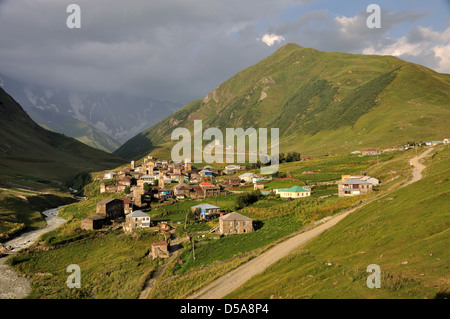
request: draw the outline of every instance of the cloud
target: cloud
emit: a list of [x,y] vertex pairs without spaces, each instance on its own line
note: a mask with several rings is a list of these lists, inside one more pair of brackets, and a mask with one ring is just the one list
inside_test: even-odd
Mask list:
[[0,2],[0,69],[2,73],[15,79],[75,90],[86,90],[100,92],[124,92],[130,94],[187,103],[195,99],[201,98],[236,73],[273,53],[276,46],[262,47],[254,42],[258,34],[257,25],[260,20],[285,7],[310,2],[305,0],[282,0],[275,2],[271,0],[226,1],[216,0],[132,0],[125,2],[117,0],[76,0],[81,9],[81,29],[68,29],[65,22],[69,14],[65,11],[71,0],[12,0]]
[[296,20],[287,22],[282,25],[268,28],[272,34],[283,34],[286,41],[295,42],[305,47],[310,47],[325,51],[334,51],[364,54],[392,55],[411,62],[422,64],[439,72],[450,73],[449,61],[450,27],[440,33],[430,27],[415,26],[411,28],[405,35],[398,37],[392,37],[391,32],[406,25],[412,25],[426,17],[427,13],[410,10],[393,12],[381,8],[381,28],[367,28],[367,19],[370,14],[364,10],[353,16],[335,15],[327,10],[321,10],[311,11],[301,16]]
[[382,9],[382,29],[370,29],[366,27],[367,12],[363,11],[353,16],[335,14],[326,9],[309,11],[299,10],[298,17],[288,20],[285,16],[287,11],[297,10],[313,0],[226,0],[131,0],[126,2],[117,0],[76,0],[81,9],[81,29],[67,29],[66,22],[68,15],[66,8],[73,0],[10,0],[0,2],[0,72],[18,80],[75,90],[84,90],[99,92],[120,92],[141,96],[186,103],[204,96],[233,75],[268,56],[286,41],[325,51],[337,51],[355,53],[368,52],[394,54],[416,61],[421,61],[427,66],[447,71],[449,29],[441,33],[431,29],[414,29],[402,39],[390,37],[388,33],[402,24],[412,24],[423,18],[425,14],[412,11],[390,12]]
[[409,61],[427,66],[439,72],[446,73],[450,73],[450,27],[440,33],[429,27],[418,27],[412,29],[407,35],[396,39],[389,39],[390,43],[386,45],[382,42],[376,43],[364,49],[362,53],[367,54],[392,55]]
[[258,40],[264,42],[268,47],[272,46],[276,43],[279,43],[285,41],[285,39],[283,36],[274,34],[272,33],[265,33],[261,39],[258,38]]
[[438,45],[438,46],[433,47],[432,51],[433,51],[435,55],[439,60],[439,64],[437,68],[437,70],[441,72],[450,73],[450,44],[446,44],[448,45],[442,46]]

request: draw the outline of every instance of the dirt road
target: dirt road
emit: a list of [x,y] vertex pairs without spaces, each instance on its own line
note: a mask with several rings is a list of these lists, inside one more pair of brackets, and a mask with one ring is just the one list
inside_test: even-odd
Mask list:
[[427,167],[419,162],[422,158],[426,157],[429,153],[433,151],[433,150],[434,149],[430,148],[418,156],[417,156],[412,159],[411,159],[410,163],[413,167],[413,176],[411,181],[404,186],[414,183],[422,178],[422,171]]
[[[294,250],[308,242],[336,224],[354,211],[371,202],[369,201],[362,205],[340,214],[320,225],[310,230],[295,236],[273,247],[264,253],[252,260],[219,278],[186,299],[217,299],[222,298],[242,285],[247,281],[264,270],[271,265],[287,255]],[[429,149],[418,156],[414,157],[411,161],[413,169],[413,176],[412,180],[400,187],[403,187],[422,179],[422,172],[425,166],[418,161],[428,155],[433,149]]]
[[[31,290],[29,280],[23,277],[18,276],[12,267],[4,264],[4,263],[9,256],[0,258],[0,299],[21,299],[27,297]],[[44,211],[43,213],[46,217],[47,225],[46,227],[38,230],[25,233],[16,238],[4,243],[4,246],[13,246],[13,252],[16,252],[31,245],[43,234],[56,228],[65,222],[66,220],[56,215],[61,207]]]

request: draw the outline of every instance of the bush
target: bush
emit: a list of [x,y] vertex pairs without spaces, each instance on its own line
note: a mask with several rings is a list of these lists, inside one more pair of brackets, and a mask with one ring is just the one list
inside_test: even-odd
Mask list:
[[263,196],[260,191],[261,190],[256,190],[252,192],[249,192],[238,195],[235,202],[235,209],[238,210],[250,205],[256,202],[263,197]]

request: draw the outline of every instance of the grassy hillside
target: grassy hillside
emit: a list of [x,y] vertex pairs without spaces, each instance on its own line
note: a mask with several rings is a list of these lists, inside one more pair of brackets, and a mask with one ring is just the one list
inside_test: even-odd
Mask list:
[[55,192],[57,194],[47,194],[23,189],[11,188],[0,188],[0,242],[5,242],[20,233],[35,230],[46,226],[46,222],[42,216],[41,212],[47,209],[75,202],[75,199],[69,195]]
[[126,162],[116,155],[106,153],[88,146],[72,138],[46,130],[34,122],[26,113],[4,90],[0,88],[0,173],[1,181],[17,184],[33,184],[37,188],[47,185],[59,185],[66,179],[85,171],[98,171],[116,167]]
[[49,130],[57,132],[65,132],[66,135],[72,137],[85,144],[94,148],[110,153],[114,151],[119,147],[120,143],[116,141],[104,133],[87,123],[71,118],[64,117],[58,122],[53,121],[52,124],[53,129],[46,125],[47,121],[39,121],[40,125]]
[[[315,298],[431,298],[449,295],[449,251],[447,246],[450,239],[450,214],[447,206],[450,198],[450,184],[448,178],[450,171],[450,150],[441,146],[436,154],[425,160],[426,169],[422,180],[391,193],[348,216],[338,224],[308,244],[295,251],[269,268],[261,274],[253,278],[242,287],[230,294],[227,298]],[[365,269],[371,264],[378,264],[381,269],[381,289],[368,289],[365,281],[369,275]],[[386,173],[403,166],[398,163],[384,169]]]
[[275,127],[280,129],[280,152],[295,150],[313,155],[344,152],[371,147],[383,148],[402,144],[410,140],[423,141],[433,139],[442,139],[447,133],[448,119],[450,115],[450,74],[440,74],[422,66],[406,62],[392,56],[372,56],[320,51],[299,46],[295,44],[288,44],[279,49],[270,57],[238,73],[209,94],[202,100],[196,100],[122,145],[115,153],[127,159],[138,159],[151,152],[168,155],[173,144],[170,140],[171,132],[177,127],[193,128],[193,119],[203,119],[203,129],[210,127],[226,128]]

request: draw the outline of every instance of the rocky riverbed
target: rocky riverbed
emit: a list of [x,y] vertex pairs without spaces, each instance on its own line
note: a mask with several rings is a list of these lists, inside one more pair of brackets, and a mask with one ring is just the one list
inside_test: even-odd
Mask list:
[[[30,293],[31,287],[28,279],[25,278],[18,275],[13,268],[5,264],[6,259],[10,257],[11,255],[0,258],[0,299],[23,299]],[[57,216],[61,207],[45,210],[43,213],[47,222],[47,226],[41,229],[21,234],[21,235],[3,244],[5,247],[12,246],[12,254],[32,245],[41,235],[54,229],[66,222],[66,220]]]

